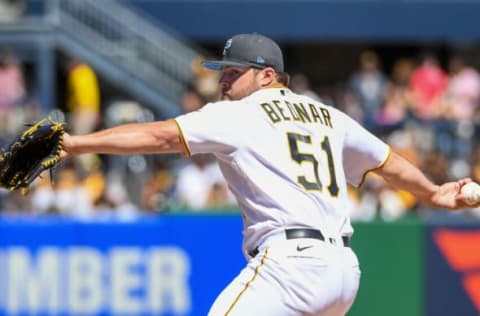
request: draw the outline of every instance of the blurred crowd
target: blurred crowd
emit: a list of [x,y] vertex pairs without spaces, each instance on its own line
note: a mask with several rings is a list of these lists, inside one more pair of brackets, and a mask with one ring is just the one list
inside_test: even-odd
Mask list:
[[[451,56],[443,68],[433,53],[426,52],[417,59],[401,58],[396,61],[390,73],[383,71],[381,58],[373,51],[366,50],[358,56],[358,67],[334,92],[327,94],[318,92],[324,90],[311,84],[307,74],[292,74],[290,89],[343,110],[418,166],[432,179],[437,182],[468,176],[480,182],[480,154],[476,137],[480,124],[480,73],[460,56]],[[131,220],[142,216],[187,210],[193,212],[238,211],[235,201],[224,180],[213,155],[198,155],[187,159],[179,155],[155,155],[109,156],[87,155],[65,162],[53,172],[53,178],[47,172],[35,183],[27,195],[0,189],[0,209],[11,214],[27,213],[32,215],[57,214],[83,220],[108,219]],[[62,105],[49,114],[55,119],[64,120],[72,133],[87,133],[102,128],[130,122],[143,122],[155,120],[154,114],[134,100],[119,100],[106,104],[102,103],[102,93],[97,75],[91,67],[81,60],[69,59],[62,70],[65,74],[65,99]],[[5,50],[0,56],[0,144],[5,147],[26,122],[32,122],[44,115],[25,79],[23,65],[13,53]],[[378,219],[388,221],[411,215],[431,217],[432,211],[407,192],[395,190],[374,175],[369,175],[360,188],[349,187],[352,220],[367,221]],[[201,68],[201,57],[192,64],[193,77],[190,87],[179,96],[178,102],[184,112],[194,111],[218,97],[217,74]],[[480,212],[468,212],[475,217]]]

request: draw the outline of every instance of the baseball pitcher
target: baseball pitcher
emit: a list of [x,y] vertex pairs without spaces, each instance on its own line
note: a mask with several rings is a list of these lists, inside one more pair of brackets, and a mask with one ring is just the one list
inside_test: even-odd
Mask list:
[[[453,209],[471,207],[461,189],[471,179],[464,179],[439,185],[432,183],[421,171],[397,154],[386,144],[339,110],[289,90],[281,49],[273,40],[258,34],[239,34],[226,41],[221,60],[204,62],[204,66],[220,72],[221,101],[207,104],[199,110],[165,121],[123,125],[90,134],[74,136],[64,133],[62,159],[85,153],[120,154],[146,153],[182,153],[187,156],[203,153],[213,153],[218,159],[222,172],[242,211],[244,226],[243,251],[247,261],[246,266],[218,297],[212,306],[209,315],[254,316],[345,315],[351,306],[358,290],[360,277],[359,263],[349,244],[353,232],[347,209],[347,183],[360,187],[366,173],[370,171],[382,176],[391,185],[410,192],[424,202],[436,208]],[[221,261],[221,254],[210,253],[215,256]]]

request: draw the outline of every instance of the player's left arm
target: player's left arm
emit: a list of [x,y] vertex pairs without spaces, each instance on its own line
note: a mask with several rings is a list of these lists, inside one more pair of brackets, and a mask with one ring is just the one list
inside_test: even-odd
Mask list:
[[405,190],[413,194],[422,201],[433,207],[451,210],[474,207],[479,207],[480,203],[472,206],[467,203],[467,197],[461,193],[461,188],[466,184],[472,180],[467,178],[438,185],[429,180],[423,172],[399,154],[392,152],[390,156],[382,166],[373,172],[381,176],[391,185],[399,189]]
[[172,118],[171,120],[143,123],[125,124],[88,134],[80,135],[70,135],[65,133],[63,140],[63,148],[61,154],[62,159],[82,154],[92,153],[103,154],[143,154],[166,153],[180,153],[187,154],[188,150],[184,142],[176,122]]

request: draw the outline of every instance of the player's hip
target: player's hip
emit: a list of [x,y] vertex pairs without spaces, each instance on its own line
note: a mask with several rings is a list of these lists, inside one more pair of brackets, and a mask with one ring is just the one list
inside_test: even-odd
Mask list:
[[297,257],[330,257],[334,256],[339,252],[348,251],[350,246],[350,238],[345,236],[334,235],[327,235],[318,229],[308,228],[289,228],[285,229],[279,229],[269,234],[258,244],[251,246],[251,249],[247,249],[248,259],[256,256],[268,247],[271,249],[270,257],[288,257],[292,258]]
[[[304,239],[300,243],[289,240],[282,242],[277,241],[262,249],[248,264],[226,290],[227,295],[232,303],[229,307],[231,312],[227,315],[257,315],[261,316],[274,315],[344,315],[351,305],[357,292],[360,278],[360,272],[357,258],[351,249],[347,247],[336,247],[332,245],[315,241],[308,243],[309,239]],[[261,311],[258,306],[262,307]]]

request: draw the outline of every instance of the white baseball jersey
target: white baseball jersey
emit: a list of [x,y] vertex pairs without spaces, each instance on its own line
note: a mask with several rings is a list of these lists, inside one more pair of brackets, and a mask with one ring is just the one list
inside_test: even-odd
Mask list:
[[347,198],[347,181],[356,186],[360,185],[366,172],[379,166],[388,158],[390,147],[341,111],[304,96],[296,94],[286,88],[261,89],[241,100],[210,103],[199,110],[175,118],[190,154],[212,153],[217,157],[221,170],[238,202],[243,213],[244,225],[244,251],[252,250],[270,235],[286,228],[302,227],[318,229],[327,237],[350,236],[353,231],[350,223]]

